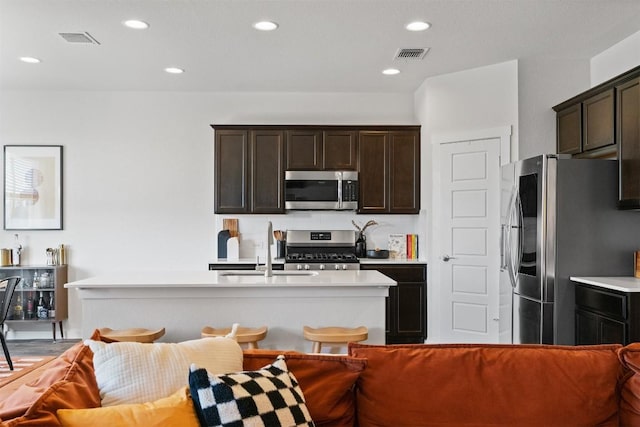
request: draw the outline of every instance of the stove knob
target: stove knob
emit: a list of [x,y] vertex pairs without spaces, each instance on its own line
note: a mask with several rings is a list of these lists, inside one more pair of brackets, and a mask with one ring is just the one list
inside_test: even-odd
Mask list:
[[298,264],[297,265],[297,270],[302,270],[302,265]]
[[325,266],[324,264],[320,264],[319,266],[319,270],[325,270]]
[[337,264],[335,264],[335,270],[339,270],[340,268],[341,267]]
[[310,270],[310,266],[307,264],[305,264],[304,267],[305,270]]
[[347,270],[347,265],[345,264],[342,265],[342,270]]

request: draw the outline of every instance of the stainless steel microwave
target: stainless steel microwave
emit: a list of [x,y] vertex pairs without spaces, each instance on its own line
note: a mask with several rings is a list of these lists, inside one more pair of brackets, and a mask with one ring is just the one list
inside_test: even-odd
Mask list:
[[285,171],[285,209],[290,210],[356,210],[358,206],[358,173],[354,171]]

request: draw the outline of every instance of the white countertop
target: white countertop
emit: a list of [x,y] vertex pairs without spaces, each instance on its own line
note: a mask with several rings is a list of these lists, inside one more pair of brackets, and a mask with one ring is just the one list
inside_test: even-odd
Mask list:
[[384,275],[374,270],[323,271],[313,272],[285,271],[274,271],[272,277],[266,277],[258,272],[250,270],[227,270],[217,271],[125,272],[93,277],[68,283],[64,287],[83,289],[132,288],[228,288],[265,287],[280,288],[305,287],[383,287],[395,286],[396,282]]
[[[360,258],[359,261],[362,264],[427,264],[426,260],[421,259],[411,260],[404,260],[385,258]],[[227,264],[255,264],[257,260],[249,258],[241,258],[238,260],[216,259],[209,264],[218,264],[222,265]],[[274,264],[284,264],[284,258],[274,258],[272,262]],[[260,260],[260,264],[263,265],[265,260],[261,256]]]
[[640,279],[638,278],[626,276],[620,276],[618,277],[570,277],[570,280],[577,282],[591,285],[613,290],[624,292],[640,292]]
[[[231,260],[222,258],[211,261],[209,264],[251,264],[256,265],[256,258],[242,258],[235,260]],[[273,264],[284,264],[284,258],[273,258],[272,261]],[[260,256],[260,265],[264,265],[265,260],[265,256]]]
[[380,258],[360,258],[359,260],[361,264],[420,264],[427,264],[426,260],[417,259],[405,260],[400,259]]

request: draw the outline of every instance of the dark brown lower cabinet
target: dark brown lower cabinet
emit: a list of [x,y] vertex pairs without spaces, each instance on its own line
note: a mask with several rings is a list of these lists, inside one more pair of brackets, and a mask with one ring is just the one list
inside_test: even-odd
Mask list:
[[607,344],[618,343],[625,343],[625,331],[626,327],[624,322],[615,320],[584,310],[576,309],[576,345],[583,345]]
[[627,344],[640,341],[640,294],[623,292],[577,283],[576,288],[576,309],[575,313],[576,325],[576,345],[615,344]]
[[423,264],[408,265],[404,264],[361,264],[361,270],[376,270],[386,275],[397,282],[397,286],[390,288],[387,300],[386,321],[386,344],[396,344],[423,343],[427,337],[426,329],[427,325],[426,315],[427,301],[426,297],[427,265]]

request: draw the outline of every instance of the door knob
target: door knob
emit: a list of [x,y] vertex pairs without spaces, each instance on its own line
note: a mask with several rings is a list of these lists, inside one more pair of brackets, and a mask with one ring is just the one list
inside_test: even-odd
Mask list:
[[445,254],[445,255],[442,256],[442,260],[445,262],[447,262],[452,259],[456,259],[456,257],[450,257],[450,256]]

